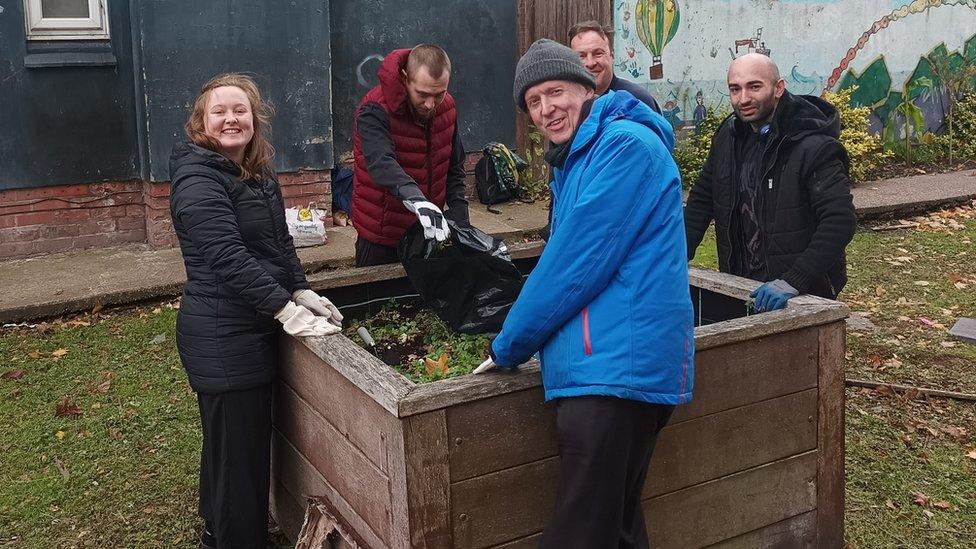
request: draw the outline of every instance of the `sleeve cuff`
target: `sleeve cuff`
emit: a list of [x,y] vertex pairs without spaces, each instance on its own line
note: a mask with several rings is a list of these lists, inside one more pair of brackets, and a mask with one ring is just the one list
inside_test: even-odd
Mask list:
[[807,293],[813,282],[813,277],[806,274],[795,268],[785,272],[781,278],[787,283],[794,288],[801,294]]

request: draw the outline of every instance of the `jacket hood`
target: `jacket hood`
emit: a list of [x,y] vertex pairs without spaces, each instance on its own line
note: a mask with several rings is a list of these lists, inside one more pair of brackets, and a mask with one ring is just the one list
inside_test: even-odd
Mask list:
[[185,140],[177,144],[172,151],[169,163],[169,175],[171,179],[181,167],[192,165],[204,166],[227,173],[236,177],[240,175],[241,169],[237,164],[219,153],[196,145],[189,141]]
[[[781,99],[774,117],[774,124],[778,129],[778,133],[791,140],[800,140],[810,135],[821,134],[837,139],[841,130],[839,111],[828,102],[820,97],[809,95],[794,95],[787,91]],[[746,131],[746,124],[731,114],[737,132]]]
[[669,122],[665,118],[637,99],[627,91],[609,91],[594,101],[589,116],[581,123],[571,149],[570,154],[586,146],[597,137],[608,124],[616,120],[624,119],[639,123],[647,127],[661,139],[669,151],[673,153],[674,143],[674,132]]
[[410,49],[396,49],[386,55],[380,65],[377,74],[386,104],[394,111],[400,111],[406,106],[407,92],[401,77],[401,71],[405,68]]

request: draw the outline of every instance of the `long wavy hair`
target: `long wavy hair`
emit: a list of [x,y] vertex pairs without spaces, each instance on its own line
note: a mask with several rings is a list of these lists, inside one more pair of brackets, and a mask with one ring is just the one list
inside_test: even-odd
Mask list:
[[272,162],[276,151],[268,139],[271,131],[270,121],[274,113],[272,106],[263,100],[256,83],[250,76],[239,73],[227,73],[216,76],[203,85],[195,100],[191,114],[184,127],[187,137],[196,145],[219,153],[219,142],[205,133],[205,116],[207,104],[212,90],[223,86],[235,86],[244,91],[251,105],[254,132],[251,140],[245,148],[240,177],[244,180],[269,176],[273,175]]

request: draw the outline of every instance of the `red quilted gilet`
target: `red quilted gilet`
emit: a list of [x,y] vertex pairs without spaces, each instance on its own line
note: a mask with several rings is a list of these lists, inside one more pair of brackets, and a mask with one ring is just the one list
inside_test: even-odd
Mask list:
[[445,205],[447,176],[450,165],[456,118],[455,101],[448,93],[426,127],[419,125],[411,115],[406,89],[400,77],[401,69],[405,67],[409,48],[392,51],[385,57],[378,71],[380,84],[369,91],[356,107],[353,131],[355,169],[352,202],[352,221],[359,235],[371,242],[387,246],[396,246],[407,229],[417,221],[416,216],[404,207],[399,199],[386,189],[376,184],[369,175],[361,147],[361,140],[356,122],[360,108],[367,103],[376,103],[386,112],[390,123],[390,131],[398,163],[417,184],[427,199],[443,210]]

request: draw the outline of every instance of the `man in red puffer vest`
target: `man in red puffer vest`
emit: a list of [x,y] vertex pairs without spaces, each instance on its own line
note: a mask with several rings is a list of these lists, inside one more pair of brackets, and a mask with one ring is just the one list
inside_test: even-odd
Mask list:
[[356,108],[353,131],[355,170],[352,204],[352,220],[358,234],[356,245],[356,266],[367,266],[398,262],[396,246],[407,229],[419,220],[428,239],[446,240],[450,233],[444,215],[456,223],[468,224],[469,220],[464,181],[464,150],[459,137],[454,99],[447,91],[451,68],[447,53],[439,46],[422,44],[410,49],[393,50],[383,59],[378,72],[380,84],[369,91]]

